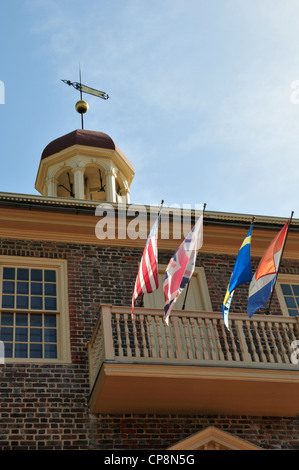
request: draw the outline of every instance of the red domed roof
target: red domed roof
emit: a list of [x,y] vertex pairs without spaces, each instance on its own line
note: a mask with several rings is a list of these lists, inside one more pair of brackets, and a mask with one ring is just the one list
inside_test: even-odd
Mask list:
[[42,153],[41,160],[47,157],[55,154],[65,149],[74,145],[78,145],[101,148],[115,150],[116,147],[113,141],[107,134],[100,132],[93,131],[81,129],[78,129],[72,132],[54,140],[47,145]]

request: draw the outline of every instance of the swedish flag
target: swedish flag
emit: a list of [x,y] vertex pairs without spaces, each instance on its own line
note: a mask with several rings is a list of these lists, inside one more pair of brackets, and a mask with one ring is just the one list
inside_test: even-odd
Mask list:
[[235,262],[234,268],[232,273],[225,297],[224,297],[222,309],[223,317],[225,325],[229,330],[228,320],[228,316],[231,302],[235,289],[243,283],[251,281],[252,277],[251,261],[250,257],[251,237],[253,225],[252,224],[241,246]]

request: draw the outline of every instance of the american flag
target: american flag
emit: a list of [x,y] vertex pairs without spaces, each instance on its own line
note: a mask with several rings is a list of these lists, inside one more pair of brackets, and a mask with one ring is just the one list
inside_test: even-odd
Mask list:
[[167,325],[168,323],[168,319],[174,304],[183,290],[184,290],[191,278],[194,271],[197,253],[197,252],[201,247],[203,243],[203,213],[198,219],[192,230],[189,233],[186,238],[181,244],[171,259],[168,265],[165,273],[163,286],[165,302],[164,311],[164,319]]
[[158,279],[158,250],[157,246],[158,228],[161,215],[161,209],[158,216],[153,225],[149,235],[144,249],[139,268],[135,283],[132,299],[132,304],[131,308],[133,317],[134,304],[138,296],[143,293],[152,293],[157,289],[159,284]]

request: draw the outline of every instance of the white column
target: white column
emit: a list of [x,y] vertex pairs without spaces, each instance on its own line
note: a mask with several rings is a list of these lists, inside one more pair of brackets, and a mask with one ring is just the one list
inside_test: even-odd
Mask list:
[[106,198],[107,202],[116,202],[116,198],[115,179],[115,175],[113,170],[110,170],[105,172],[106,182]]
[[77,167],[72,169],[72,171],[74,175],[74,190],[75,198],[78,199],[85,199],[84,184],[84,176],[85,168],[79,167]]
[[46,181],[47,192],[47,196],[52,197],[57,197],[57,179],[54,177],[50,178]]
[[120,193],[122,197],[122,202],[125,203],[129,204],[130,202],[130,192],[128,188],[124,188],[120,190]]

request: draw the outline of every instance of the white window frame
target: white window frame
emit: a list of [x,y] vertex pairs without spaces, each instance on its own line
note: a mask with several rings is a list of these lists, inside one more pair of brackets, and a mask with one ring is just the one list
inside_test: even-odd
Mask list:
[[[57,308],[56,312],[57,318],[57,358],[4,358],[5,363],[71,363],[70,338],[69,313],[68,298],[68,288],[67,261],[58,259],[46,258],[37,258],[0,255],[0,263],[1,267],[28,268],[55,269],[57,274],[56,282],[57,290]],[[0,308],[1,312],[18,312],[19,309],[2,308],[2,276],[1,274],[0,285]],[[34,310],[28,309],[29,314]],[[26,308],[19,311],[25,312]],[[53,311],[48,312],[53,314]]]
[[[283,315],[288,317],[292,317],[289,313],[281,287],[281,284],[297,284],[299,287],[299,275],[293,274],[279,274],[277,280],[275,288]],[[296,316],[299,316],[299,306],[298,309],[298,315]]]

